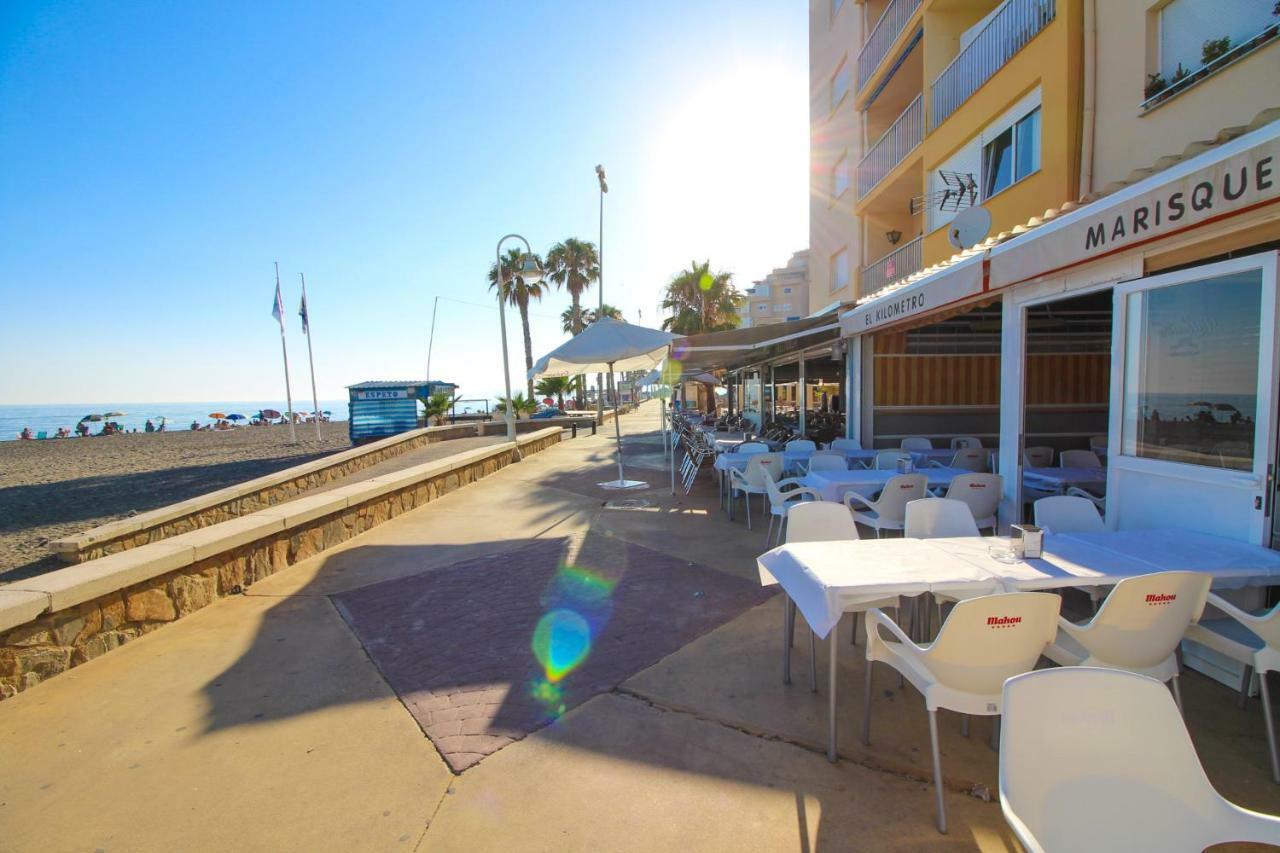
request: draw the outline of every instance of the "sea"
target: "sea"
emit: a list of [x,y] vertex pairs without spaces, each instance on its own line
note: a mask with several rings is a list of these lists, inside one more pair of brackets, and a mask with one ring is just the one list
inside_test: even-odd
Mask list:
[[[0,440],[17,440],[21,431],[28,426],[35,433],[43,431],[52,437],[61,426],[71,430],[84,416],[92,414],[103,415],[109,412],[124,412],[108,419],[120,423],[124,429],[142,432],[148,418],[158,425],[162,416],[167,422],[166,430],[188,430],[193,421],[203,425],[213,423],[212,413],[241,414],[250,419],[263,408],[284,412],[289,408],[282,400],[261,401],[210,401],[206,402],[90,404],[76,403],[20,406],[0,404]],[[328,411],[332,420],[345,421],[348,417],[348,400],[320,400],[321,411]],[[296,411],[311,411],[311,401],[295,400]],[[98,433],[102,427],[101,422],[89,423],[91,433]]]

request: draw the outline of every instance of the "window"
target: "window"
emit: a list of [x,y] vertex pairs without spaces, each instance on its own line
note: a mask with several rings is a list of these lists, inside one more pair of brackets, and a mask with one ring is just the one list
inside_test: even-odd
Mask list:
[[756,306],[758,312],[764,312],[768,311],[768,305],[765,303],[761,303]]
[[988,198],[1038,170],[1040,166],[1040,110],[1039,106],[999,134],[983,147],[982,176],[983,198]]
[[831,291],[834,292],[846,288],[850,283],[850,272],[848,250],[843,250],[832,257],[831,268]]
[[1261,319],[1262,270],[1256,269],[1136,292],[1127,296],[1122,454],[1224,469],[1253,470]]
[[1205,41],[1228,37],[1232,48],[1249,40],[1277,21],[1272,12],[1276,0],[1173,0],[1159,10],[1159,55],[1158,72],[1169,82],[1179,77],[1178,66],[1184,75],[1203,66],[1202,49]]
[[791,310],[791,303],[778,303],[773,306],[774,313],[785,313]]
[[830,100],[829,109],[833,111],[848,93],[850,82],[850,70],[847,61],[843,60],[831,80],[830,89]]
[[792,288],[790,287],[784,287],[783,290],[784,295],[788,295],[792,293]]
[[832,170],[831,183],[831,194],[833,199],[837,199],[843,195],[848,189],[850,185],[850,178],[847,155],[841,157]]
[[830,16],[833,20],[843,6],[843,0],[831,0],[830,7]]

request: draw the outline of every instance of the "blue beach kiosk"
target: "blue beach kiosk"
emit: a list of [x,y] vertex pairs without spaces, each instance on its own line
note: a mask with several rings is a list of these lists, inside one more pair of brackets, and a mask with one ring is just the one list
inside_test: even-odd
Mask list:
[[418,428],[418,401],[440,392],[455,393],[458,386],[452,383],[426,380],[409,381],[368,381],[349,386],[349,435],[355,445]]

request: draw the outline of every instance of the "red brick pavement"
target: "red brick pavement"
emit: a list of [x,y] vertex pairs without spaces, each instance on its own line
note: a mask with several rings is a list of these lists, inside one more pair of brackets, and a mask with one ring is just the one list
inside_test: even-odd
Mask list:
[[504,746],[544,726],[597,693],[607,691],[706,632],[767,599],[771,593],[757,584],[605,535],[590,538],[569,567],[563,565],[571,540],[552,540],[336,595],[334,601],[380,670],[455,772],[461,772]]

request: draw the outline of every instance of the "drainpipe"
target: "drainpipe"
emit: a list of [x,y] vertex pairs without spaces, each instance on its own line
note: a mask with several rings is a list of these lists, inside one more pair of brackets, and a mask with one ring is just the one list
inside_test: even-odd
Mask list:
[[1096,0],[1083,0],[1083,79],[1080,176],[1078,198],[1082,198],[1093,191],[1093,172],[1096,131],[1097,49]]

